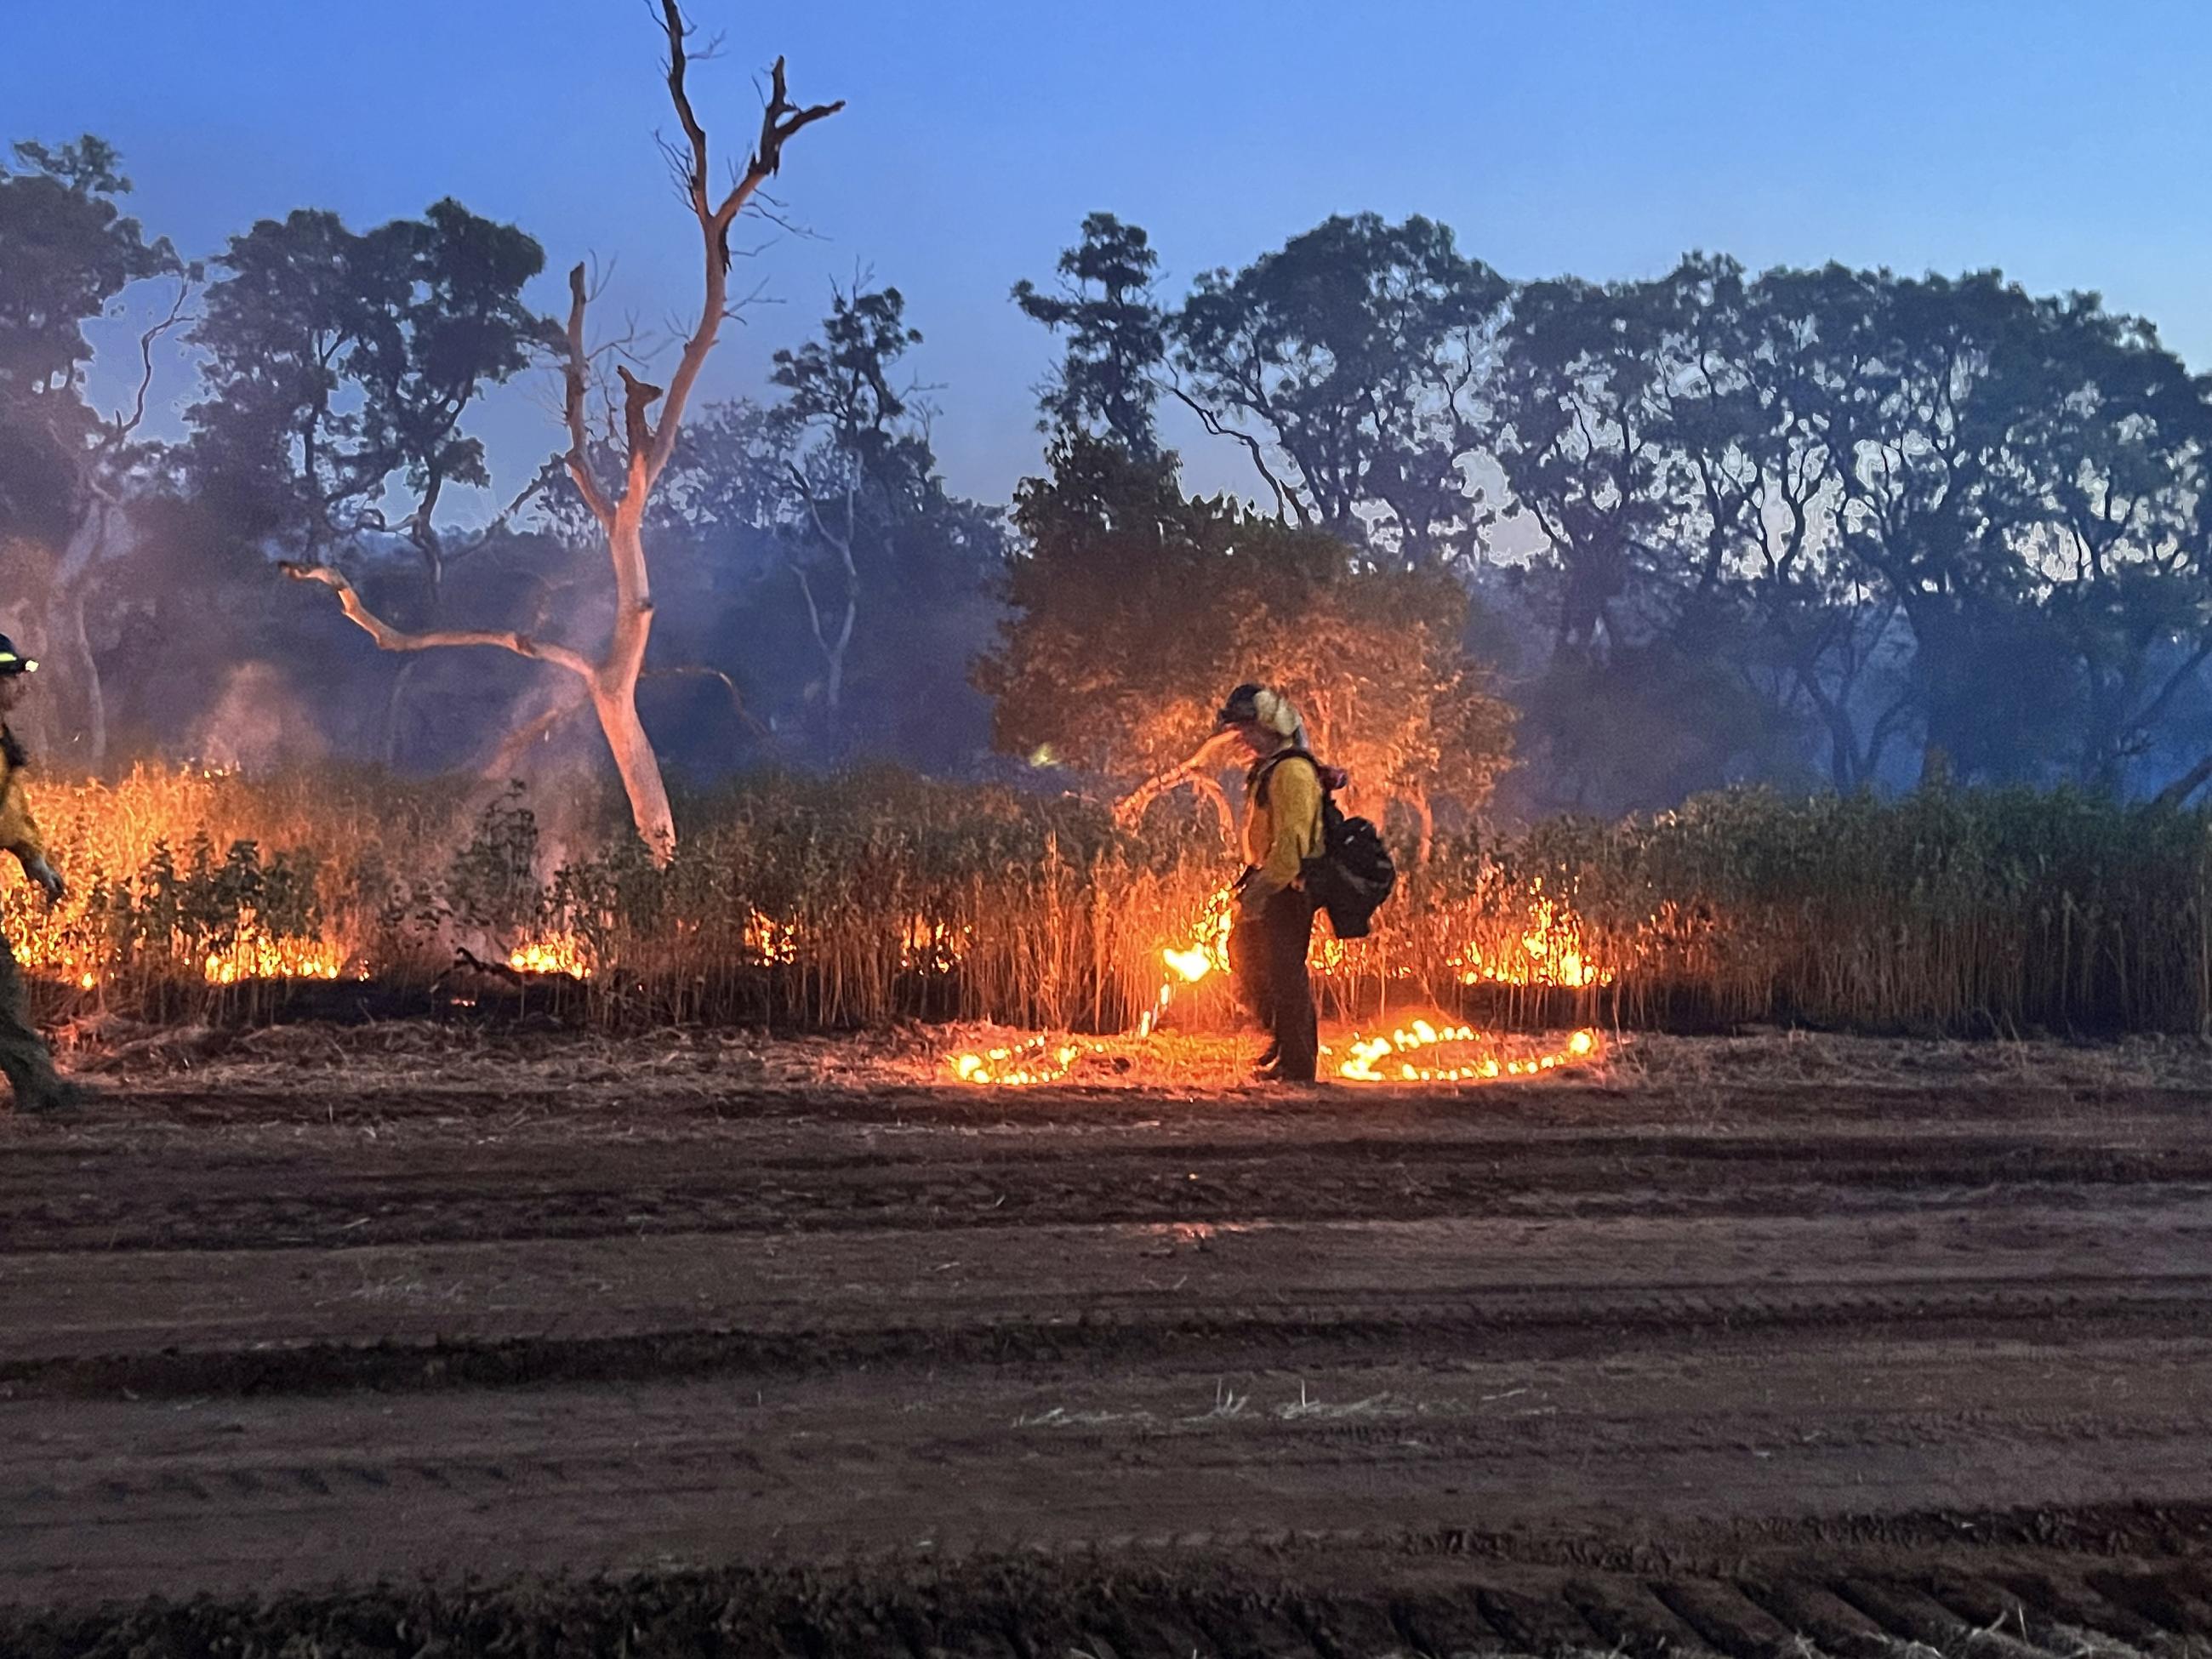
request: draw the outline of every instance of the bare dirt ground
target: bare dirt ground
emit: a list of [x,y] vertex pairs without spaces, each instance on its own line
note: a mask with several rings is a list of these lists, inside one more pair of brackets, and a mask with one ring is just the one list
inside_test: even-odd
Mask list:
[[1601,1651],[2117,1653],[2202,1651],[2212,1623],[2212,1058],[2196,1048],[1921,1045],[1828,1039],[1642,1040],[1595,1073],[1467,1089],[1224,1089],[1233,1051],[1191,1040],[1089,1086],[990,1092],[943,1087],[937,1037],[804,1043],[694,1036],[617,1042],[415,1026],[151,1040],[108,1059],[110,1102],[70,1124],[0,1116],[0,1652],[240,1651],[405,1654],[477,1651],[1082,1656]]

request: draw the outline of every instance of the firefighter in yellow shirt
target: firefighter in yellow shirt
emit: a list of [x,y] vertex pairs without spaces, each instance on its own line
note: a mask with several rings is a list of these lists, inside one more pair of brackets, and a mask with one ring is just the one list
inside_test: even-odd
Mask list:
[[1236,731],[1255,757],[1247,776],[1244,833],[1246,869],[1238,884],[1237,908],[1229,945],[1240,996],[1271,1036],[1255,1074],[1270,1080],[1310,1083],[1316,1079],[1318,1057],[1317,1018],[1306,965],[1316,905],[1303,887],[1303,865],[1322,851],[1322,781],[1294,705],[1273,688],[1250,683],[1235,688],[1219,712],[1217,729]]
[[[22,774],[27,762],[24,750],[3,721],[21,700],[26,678],[38,665],[18,652],[12,641],[0,635],[0,848],[15,855],[25,874],[45,891],[50,903],[64,896],[65,884],[47,857],[23,788]],[[0,938],[0,1069],[12,1086],[17,1111],[49,1113],[83,1104],[83,1091],[58,1076],[47,1048],[30,1023],[21,974],[6,939]]]

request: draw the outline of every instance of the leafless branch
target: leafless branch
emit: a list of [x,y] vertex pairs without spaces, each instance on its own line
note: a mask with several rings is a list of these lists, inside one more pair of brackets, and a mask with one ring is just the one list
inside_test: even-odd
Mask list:
[[805,127],[838,112],[844,108],[844,100],[802,108],[792,103],[787,95],[785,58],[779,55],[771,70],[771,91],[763,112],[760,139],[750,161],[745,176],[731,193],[731,202],[742,206],[741,198],[750,198],[763,180],[779,173],[783,145]]
[[830,529],[822,513],[819,501],[804,471],[795,464],[787,464],[787,470],[801,498],[805,501],[817,532],[838,553],[849,579],[858,580],[853,548],[855,523],[857,483],[848,483],[845,493],[844,533],[841,536]]
[[[765,221],[791,236],[810,241],[823,240],[813,229],[789,217],[785,205],[762,191],[757,191],[746,210],[754,216]],[[750,257],[765,248],[767,243],[754,249],[738,251],[738,257]]]
[[1232,439],[1245,447],[1255,468],[1275,496],[1278,519],[1286,524],[1291,522],[1293,510],[1300,526],[1309,527],[1316,521],[1303,500],[1295,490],[1286,487],[1268,465],[1261,442],[1251,434],[1226,424],[1211,410],[1198,402],[1178,384],[1170,380],[1165,388],[1198,417],[1209,434]]
[[105,446],[111,450],[120,446],[143,422],[154,374],[153,350],[159,340],[186,320],[185,309],[193,291],[193,285],[188,279],[179,279],[174,300],[166,317],[141,334],[139,343],[142,371],[131,413],[126,418],[119,414],[110,422],[110,434]]
[[766,738],[772,735],[765,726],[755,717],[746,707],[740,691],[733,679],[725,672],[707,665],[692,664],[648,670],[641,677],[647,678],[705,678],[719,682],[726,690],[734,715],[755,735]]
[[809,617],[811,632],[818,646],[826,651],[827,647],[823,633],[820,612],[808,577],[803,565],[795,560],[787,560],[787,563],[799,586]]
[[520,656],[559,666],[590,684],[596,677],[596,667],[581,654],[564,646],[539,641],[511,630],[435,629],[414,634],[396,629],[368,610],[349,581],[332,567],[283,562],[277,568],[290,579],[322,583],[337,592],[345,616],[370,635],[380,649],[394,652],[414,652],[447,647],[486,647],[504,649]]
[[588,705],[588,692],[576,683],[567,683],[553,704],[525,725],[508,734],[481,775],[489,781],[503,781],[512,778],[525,755],[539,742],[550,737],[556,728]]
[[708,195],[709,157],[707,135],[690,97],[686,82],[690,31],[678,0],[661,0],[661,18],[668,45],[667,84],[689,149],[684,160],[684,187],[701,229],[706,260],[705,291],[697,323],[688,338],[668,387],[663,416],[642,475],[648,488],[667,465],[692,390],[728,310],[727,276],[732,256],[729,242],[730,227],[766,180],[779,172],[784,145],[805,127],[839,112],[843,102],[800,107],[789,100],[784,59],[779,58],[774,65],[757,146],[744,172],[717,204]]
[[[1187,782],[1201,787],[1212,781],[1211,775],[1221,769],[1237,736],[1232,731],[1212,734],[1187,758],[1138,785],[1113,806],[1115,822],[1125,829],[1134,828],[1155,799]],[[1219,795],[1218,784],[1212,793]]]
[[665,77],[672,101],[681,122],[689,147],[689,163],[673,143],[665,145],[696,212],[703,217],[711,212],[708,195],[708,158],[707,134],[696,116],[685,83],[688,59],[687,48],[691,28],[684,17],[678,0],[662,0],[663,21],[670,50]]
[[567,467],[589,510],[603,527],[611,527],[615,508],[592,471],[589,456],[590,445],[586,411],[588,356],[585,343],[585,320],[588,299],[583,264],[578,263],[569,273],[571,307],[567,329],[564,370],[564,410],[570,436]]
[[617,367],[617,374],[624,389],[624,431],[632,468],[642,466],[649,452],[653,436],[647,416],[648,407],[663,395],[663,388],[639,380],[625,364]]

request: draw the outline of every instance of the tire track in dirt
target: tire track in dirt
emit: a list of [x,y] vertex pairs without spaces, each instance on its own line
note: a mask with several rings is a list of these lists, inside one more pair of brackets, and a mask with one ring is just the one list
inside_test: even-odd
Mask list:
[[585,1159],[539,1146],[428,1152],[342,1146],[200,1166],[171,1154],[12,1158],[0,1176],[0,1251],[236,1249],[485,1239],[582,1238],[649,1231],[770,1233],[951,1225],[1015,1231],[1043,1224],[1133,1224],[1184,1220],[1241,1224],[1504,1213],[1595,1219],[1632,1214],[1748,1218],[1820,1210],[1876,1212],[1972,1193],[1990,1206],[2060,1208],[2149,1202],[2212,1190],[2212,1142],[2111,1150],[1981,1143],[1931,1148],[1902,1137],[1838,1152],[1796,1139],[1711,1148],[1673,1141],[1632,1152],[1602,1136],[1583,1143],[1333,1143],[1322,1149],[1187,1144],[1137,1149],[1044,1146],[976,1158],[926,1146],[892,1154],[787,1156],[770,1149],[599,1146]]
[[417,1341],[257,1341],[248,1346],[0,1358],[0,1399],[102,1397],[121,1393],[151,1398],[375,1389],[394,1392],[714,1376],[793,1375],[852,1369],[1080,1361],[1196,1368],[1263,1362],[1282,1369],[1346,1352],[1369,1358],[1479,1350],[1488,1358],[1561,1357],[1635,1345],[1644,1351],[1847,1334],[1855,1340],[1895,1342],[1924,1331],[1987,1342],[2063,1335],[2070,1342],[2180,1341],[2205,1336],[2212,1275],[2156,1285],[2088,1284],[2048,1287],[1989,1283],[1909,1292],[1813,1286],[1772,1293],[1726,1286],[1639,1292],[1597,1288],[1510,1291],[1437,1303],[1382,1297],[1362,1304],[1287,1301],[1264,1307],[1187,1304],[1175,1310],[1090,1308],[1079,1314],[995,1313],[977,1320],[823,1328],[791,1322],[775,1328],[647,1331],[623,1335],[485,1338],[444,1333]]
[[1311,1534],[1217,1537],[1102,1553],[920,1557],[832,1566],[669,1570],[614,1579],[515,1582],[460,1593],[426,1584],[45,1613],[0,1608],[0,1642],[21,1659],[82,1653],[98,1642],[162,1652],[241,1648],[365,1654],[369,1632],[408,1631],[419,1641],[465,1641],[465,1650],[619,1650],[643,1659],[709,1652],[989,1656],[1015,1659],[1055,1654],[1337,1659],[1412,1654],[1693,1656],[1765,1659],[1784,1655],[1893,1659],[1897,1653],[1980,1654],[1993,1659],[2180,1659],[2201,1650],[2207,1609],[2197,1569],[2172,1557],[2196,1540],[2134,1539],[2124,1559],[2015,1543],[1973,1551],[1948,1541],[1907,1561],[1897,1550],[1741,1540],[1729,1572],[1674,1569],[1657,1550],[1638,1570],[1561,1566],[1494,1549],[1413,1567],[1404,1540]]
[[[180,1651],[257,1632],[335,1633],[391,1617],[471,1651],[547,1630],[630,1632],[633,1653],[692,1653],[711,1638],[746,1651],[1089,1655],[1608,1650],[1767,1656],[1799,1640],[1869,1659],[1910,1643],[2005,1659],[2079,1655],[2088,1638],[2176,1659],[2212,1618],[2203,1563],[2212,1492],[2212,1151],[2199,1103],[2159,1091],[1654,1089],[1292,1103],[703,1094],[633,1109],[617,1079],[547,1098],[365,1086],[300,1098],[177,1090],[80,1128],[8,1127],[0,1146],[0,1598],[60,1611],[0,1613],[0,1652],[78,1651],[88,1602],[153,1588],[215,1601],[97,1616]],[[428,1569],[489,1575],[482,1591],[357,1587]]]

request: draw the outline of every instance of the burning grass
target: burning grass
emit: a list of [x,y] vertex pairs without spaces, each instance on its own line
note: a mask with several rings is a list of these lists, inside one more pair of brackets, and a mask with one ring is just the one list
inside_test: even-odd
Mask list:
[[[974,1048],[981,1071],[1042,1076],[1081,1070],[1093,1041],[1228,1023],[1226,857],[1211,830],[1185,823],[1128,835],[1086,803],[932,782],[889,770],[835,779],[764,776],[684,800],[677,860],[656,871],[613,818],[588,810],[552,845],[526,799],[337,771],[253,780],[215,771],[141,769],[113,785],[37,783],[33,800],[74,892],[50,912],[26,883],[0,882],[0,921],[49,1000],[173,1018],[204,1018],[280,980],[433,984],[462,951],[545,989],[538,1006],[603,1030],[702,1021],[828,1029],[984,1020],[1018,1031],[1003,1058]],[[1651,819],[1547,823],[1516,840],[1449,839],[1359,942],[1317,934],[1312,963],[1326,1014],[1394,1040],[1415,1010],[1440,1039],[1370,1061],[1460,1081],[1486,1074],[1474,1033],[1769,1021],[1984,1035],[2034,1030],[2204,1032],[2212,1023],[2212,848],[2205,816],[2057,796],[1931,790],[1895,802],[1724,794]]]
[[[975,1046],[957,1048],[943,1056],[941,1079],[984,1088],[1079,1085],[1139,1088],[1170,1086],[1216,1090],[1249,1084],[1249,1041],[1154,1031],[1109,1039],[990,1031]],[[1322,1081],[1352,1085],[1484,1085],[1604,1066],[1616,1047],[1590,1028],[1569,1033],[1516,1034],[1484,1031],[1416,1017],[1369,1036],[1354,1026],[1325,1030],[1321,1056]]]

